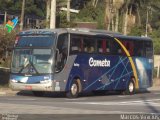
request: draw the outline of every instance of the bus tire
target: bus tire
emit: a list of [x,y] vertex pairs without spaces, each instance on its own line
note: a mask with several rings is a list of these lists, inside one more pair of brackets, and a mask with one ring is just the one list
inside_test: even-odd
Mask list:
[[125,94],[130,95],[136,94],[135,93],[135,84],[133,80],[130,80],[125,91]]
[[70,86],[69,90],[66,94],[67,97],[70,98],[77,98],[79,93],[79,86],[77,81],[75,79],[75,82],[74,80]]
[[45,92],[41,91],[33,91],[31,92],[35,95],[34,96],[40,97],[44,96]]

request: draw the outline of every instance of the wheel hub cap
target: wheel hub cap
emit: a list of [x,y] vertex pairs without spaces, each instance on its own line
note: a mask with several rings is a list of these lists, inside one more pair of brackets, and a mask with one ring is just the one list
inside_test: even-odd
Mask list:
[[132,82],[129,84],[129,92],[132,93],[134,89],[134,86]]
[[71,88],[71,92],[74,96],[77,92],[78,88],[76,84],[73,84]]

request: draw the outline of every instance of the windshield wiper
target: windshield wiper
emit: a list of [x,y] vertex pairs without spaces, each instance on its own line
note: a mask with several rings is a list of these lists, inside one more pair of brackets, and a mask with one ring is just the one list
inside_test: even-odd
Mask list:
[[39,73],[31,61],[30,63],[31,65],[37,74],[39,74]]
[[[26,65],[22,65],[24,66],[20,69],[19,73],[23,73],[21,72],[26,68],[30,66],[28,65],[32,66],[36,73],[36,74],[40,74],[39,73],[31,61],[29,60],[28,64]],[[29,69],[28,72],[29,73],[31,73],[30,70],[32,68],[27,68]]]

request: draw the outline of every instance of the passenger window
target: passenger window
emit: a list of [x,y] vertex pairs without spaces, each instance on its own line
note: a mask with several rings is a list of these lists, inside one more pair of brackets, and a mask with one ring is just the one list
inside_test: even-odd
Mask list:
[[71,54],[73,54],[78,53],[82,51],[81,48],[81,39],[77,37],[71,37],[71,45],[70,50]]
[[[129,53],[131,57],[132,55],[133,57],[133,52],[134,46],[132,41],[124,41],[126,40],[122,41],[123,44]],[[123,55],[126,55],[125,51],[124,53],[123,51]]]
[[114,40],[112,40],[111,43],[111,54],[116,55],[122,55],[123,51],[120,45]]
[[145,56],[149,58],[152,58],[153,52],[152,46],[152,42],[148,41],[147,40],[144,44],[144,50],[145,48],[144,52],[145,50]]
[[144,49],[143,51],[144,48],[143,41],[135,41],[134,44],[135,48],[134,46],[134,55],[137,56],[144,56]]
[[95,45],[95,41],[96,43],[95,39],[91,38],[84,38],[83,41],[84,48],[84,52],[89,53],[95,53],[96,52],[95,47],[96,49]]
[[110,52],[110,41],[105,39],[103,40],[98,40],[98,47],[97,50],[98,48],[98,53],[109,54]]
[[98,53],[104,53],[103,48],[103,40],[98,40],[97,44],[98,48],[97,46]]
[[110,41],[108,41],[110,40],[106,41],[106,53],[109,54],[110,52],[111,44],[110,46]]

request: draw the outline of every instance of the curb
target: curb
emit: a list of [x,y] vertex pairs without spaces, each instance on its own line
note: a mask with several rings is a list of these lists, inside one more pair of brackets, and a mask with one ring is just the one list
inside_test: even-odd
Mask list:
[[6,95],[6,92],[1,92],[0,90],[0,96],[5,95]]
[[[0,91],[0,96],[6,96],[10,95],[14,96],[15,95],[19,92],[21,91],[12,91],[12,90],[8,88],[3,88],[5,89],[1,88]],[[147,89],[149,91],[160,91],[160,86],[154,86]]]
[[15,94],[19,91],[12,91],[11,89],[7,88],[1,88],[0,91],[0,96],[15,95],[17,95]]
[[147,90],[152,91],[160,91],[160,86],[154,86],[152,87],[147,89]]

